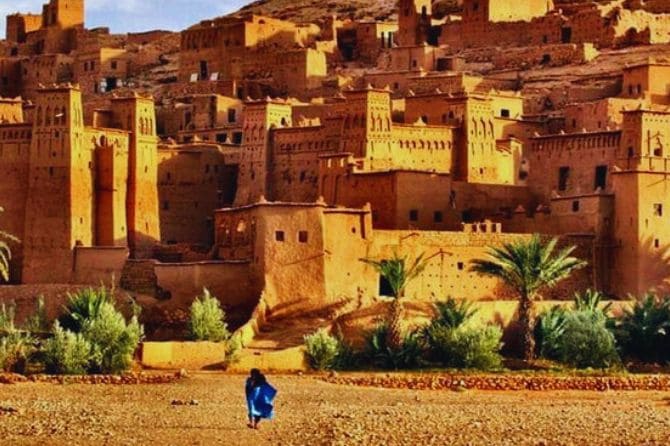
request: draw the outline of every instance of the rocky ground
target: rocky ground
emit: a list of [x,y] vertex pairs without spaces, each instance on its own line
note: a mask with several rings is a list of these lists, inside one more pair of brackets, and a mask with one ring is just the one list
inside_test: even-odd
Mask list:
[[391,390],[333,385],[311,377],[284,376],[270,378],[280,391],[277,407],[277,420],[263,425],[260,431],[249,430],[245,425],[243,389],[244,376],[195,375],[176,384],[162,385],[112,386],[28,384],[0,386],[0,444],[14,445],[119,444],[139,444],[320,445],[432,444],[441,445],[660,445],[670,443],[670,394],[650,392],[504,392]]

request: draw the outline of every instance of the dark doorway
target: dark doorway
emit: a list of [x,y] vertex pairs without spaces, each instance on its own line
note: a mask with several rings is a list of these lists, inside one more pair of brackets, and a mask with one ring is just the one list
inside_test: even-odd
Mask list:
[[118,79],[114,77],[109,77],[105,79],[106,87],[106,91],[110,91],[114,90],[119,87],[118,86]]
[[595,173],[595,189],[599,188],[603,190],[606,188],[608,169],[607,165],[596,166]]
[[208,68],[208,64],[207,61],[200,61],[200,79],[203,80],[207,80],[209,76]]
[[568,182],[570,174],[570,168],[568,167],[561,167],[559,170],[559,175],[558,190],[561,191],[566,191],[568,187]]
[[561,42],[564,43],[571,43],[572,37],[572,29],[569,27],[563,27],[561,30]]

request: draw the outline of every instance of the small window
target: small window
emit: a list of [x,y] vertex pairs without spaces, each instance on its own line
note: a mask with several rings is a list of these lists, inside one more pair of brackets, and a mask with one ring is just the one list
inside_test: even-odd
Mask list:
[[596,166],[595,175],[595,189],[599,188],[603,190],[606,188],[608,169],[607,165]]
[[655,239],[654,242],[654,247],[658,249],[659,247],[660,249],[660,241],[659,239]]
[[653,205],[654,209],[654,215],[660,217],[664,216],[663,215],[663,204],[659,203],[657,203]]
[[500,113],[501,117],[505,118],[509,118],[510,116],[510,110],[506,109],[501,109]]
[[118,62],[116,61],[112,61],[111,64],[111,68],[112,70],[116,70],[118,66]]
[[162,204],[162,209],[166,211],[170,209],[169,201],[164,201]]
[[409,220],[413,222],[415,222],[419,220],[419,211],[417,210],[410,210],[409,215]]
[[572,202],[572,211],[575,212],[579,212],[580,210],[580,201],[576,200]]
[[301,243],[308,243],[308,232],[306,231],[299,231],[298,236],[298,241]]
[[442,223],[443,221],[443,214],[441,211],[438,211],[434,212],[434,222],[437,223]]
[[276,231],[275,234],[275,240],[278,242],[284,242],[285,240],[285,235],[284,231]]
[[460,271],[464,270],[464,263],[462,262],[458,262],[457,265],[458,270]]
[[558,190],[561,191],[566,191],[568,187],[568,183],[570,172],[570,168],[566,166],[559,168],[559,179]]
[[233,123],[236,122],[236,109],[228,109],[228,121],[229,123]]

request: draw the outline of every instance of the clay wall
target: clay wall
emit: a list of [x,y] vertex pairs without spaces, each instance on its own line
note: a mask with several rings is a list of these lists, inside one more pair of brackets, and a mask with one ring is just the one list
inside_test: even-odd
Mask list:
[[[469,271],[472,261],[484,257],[491,247],[530,239],[531,235],[495,233],[493,225],[485,225],[486,232],[443,232],[375,231],[373,241],[366,257],[378,259],[391,258],[395,249],[404,256],[416,257],[423,254],[430,259],[427,269],[408,287],[406,294],[408,298],[423,300],[442,300],[447,296],[472,300],[503,300],[513,298],[514,292],[506,288],[496,279],[483,277]],[[578,290],[589,288],[593,285],[593,273],[590,267],[575,273],[572,277],[544,295],[546,299],[567,298]],[[593,242],[591,238],[577,238],[563,237],[561,245],[578,245],[576,255],[590,261],[593,253]],[[371,270],[367,274],[375,274]]]
[[94,214],[94,240],[92,244],[96,246],[108,247],[117,246],[124,247],[128,246],[127,233],[127,214],[126,205],[128,174],[129,136],[127,132],[118,130],[94,128],[86,128],[84,132],[84,140],[93,152],[94,178],[94,186],[95,190],[93,198]]
[[306,91],[321,87],[323,79],[327,76],[328,72],[326,55],[321,51],[309,48],[280,51],[265,51],[247,52],[242,56],[232,60],[233,70],[232,77],[236,79],[270,80],[278,95],[302,96]]
[[519,2],[512,0],[465,0],[463,3],[463,21],[467,23],[480,21],[489,22],[505,22],[530,21],[535,18],[542,17],[554,9],[553,0],[528,0],[523,2]]
[[599,188],[605,191],[611,191],[611,174],[618,155],[621,138],[621,133],[617,131],[603,131],[599,132],[553,135],[533,138],[527,156],[529,164],[529,173],[528,184],[537,195],[544,197],[551,197],[554,193],[561,196],[584,195],[589,195]]
[[517,69],[535,66],[539,65],[557,67],[558,66],[584,64],[591,61],[597,57],[599,53],[591,43],[582,43],[580,44],[558,44],[506,49],[499,49],[493,57],[491,61],[495,69]]
[[374,64],[385,49],[392,48],[395,43],[396,35],[398,31],[398,24],[385,22],[373,22],[363,21],[350,24],[348,26],[337,29],[337,39],[338,47],[341,57],[345,60],[359,60],[364,63],[370,64]]
[[216,213],[216,242],[219,247],[219,257],[223,259],[251,260],[251,277],[263,277],[265,301],[269,308],[274,308],[273,314],[283,313],[290,314],[298,308],[302,311],[315,307],[319,308],[326,305],[325,261],[322,205],[278,204],[261,204],[237,209],[221,210]]
[[337,151],[339,147],[335,141],[326,139],[325,130],[321,125],[317,127],[296,127],[276,130],[273,134],[273,145],[271,157],[270,190],[267,198],[272,201],[295,202],[307,203],[316,201],[318,197],[319,179],[319,156],[324,153]]
[[162,120],[163,124],[163,134],[174,136],[180,142],[193,142],[197,137],[202,141],[209,141],[224,144],[242,144],[242,127],[244,107],[243,102],[238,99],[212,94],[214,95],[193,95],[180,98],[165,112]]
[[569,132],[577,132],[585,130],[588,132],[594,132],[606,130],[607,128],[614,129],[620,128],[623,120],[622,109],[638,107],[639,101],[635,99],[621,98],[607,98],[602,100],[591,102],[586,102],[570,104],[563,109],[565,120],[565,129]]
[[73,283],[82,285],[99,286],[102,284],[109,286],[118,286],[123,268],[128,258],[129,253],[127,247],[75,247],[74,254],[74,260]]
[[[665,216],[670,205],[668,190],[667,172],[670,171],[670,157],[666,148],[670,142],[670,134],[667,129],[670,124],[670,114],[664,110],[641,109],[625,112],[622,130],[621,154],[617,163],[618,169],[613,176],[613,188],[617,196],[615,203],[615,240],[617,244],[613,273],[617,292],[643,293],[651,289],[665,294],[668,290],[668,249],[670,237],[670,231],[665,221]],[[618,198],[625,195],[625,199]]]
[[535,209],[516,208],[513,212],[503,216],[499,220],[502,224],[505,231],[516,233],[540,233],[552,235],[573,234],[593,234],[597,240],[608,240],[613,236],[614,222],[614,194],[597,193],[588,195],[580,195],[554,198]]
[[0,124],[20,124],[24,122],[24,118],[22,102],[20,99],[7,99],[0,97]]
[[670,104],[670,85],[667,81],[668,76],[670,76],[670,64],[658,63],[651,61],[649,63],[625,68],[623,78],[621,97],[625,98],[645,100],[655,104],[662,104],[666,105]]
[[[183,31],[180,56],[180,80],[190,81],[195,73],[195,80],[205,80],[210,78],[212,74],[218,73],[218,79],[242,78],[236,75],[238,61],[246,62],[247,56],[251,56],[250,52],[258,50],[262,53],[273,55],[281,48],[285,50],[302,46],[308,46],[313,42],[320,31],[317,26],[298,26],[293,23],[260,16],[249,16],[241,18],[231,17],[205,21],[187,30]],[[306,56],[309,63],[316,64],[317,60],[311,56]],[[277,65],[281,65],[281,59],[276,59]],[[261,51],[264,49],[273,49],[276,51]]]
[[158,153],[158,190],[160,209],[161,241],[168,244],[185,243],[208,247],[212,245],[214,236],[213,215],[215,210],[233,204],[236,188],[236,168],[227,164],[225,155],[215,145],[194,144],[186,146],[160,146]]
[[8,15],[6,20],[6,40],[15,43],[24,43],[26,40],[26,35],[40,28],[42,23],[42,16],[37,14],[15,14],[11,15]]
[[[14,235],[23,241],[25,232],[25,213],[27,197],[27,187],[29,179],[29,163],[32,134],[32,124],[0,124],[0,174],[4,180],[0,184],[0,194],[2,198],[0,204],[4,211],[0,216],[0,229]],[[10,263],[10,278],[12,283],[20,283],[23,260],[23,250],[21,245],[10,244],[12,251],[12,259]]]
[[269,192],[269,180],[268,173],[272,144],[272,129],[291,126],[292,116],[291,106],[285,103],[260,101],[247,103],[244,110],[244,142],[241,150],[238,180],[238,189],[235,204],[242,205],[256,202],[262,196],[266,196]]
[[115,123],[114,127],[131,132],[129,144],[128,191],[127,206],[128,232],[128,242],[131,249],[131,255],[135,258],[142,258],[150,255],[152,248],[161,238],[160,234],[158,194],[156,186],[158,175],[157,143],[154,102],[150,99],[135,96],[127,98],[116,98],[112,100],[111,105]]
[[452,126],[445,126],[418,124],[420,125],[394,124],[392,128],[392,136],[393,144],[391,150],[391,164],[395,169],[422,170],[444,173],[452,172],[454,157],[454,149],[457,143],[456,138],[457,130]]
[[94,218],[93,201],[93,150],[85,141],[80,91],[72,88],[56,88],[42,91],[36,102],[37,111],[30,151],[29,178],[27,196],[25,237],[23,241],[24,257],[22,280],[26,283],[68,283],[72,278],[73,266],[73,250],[75,246],[92,246],[94,238],[93,222]]
[[403,46],[411,46],[420,45],[427,41],[429,37],[428,34],[431,26],[432,8],[432,0],[401,0],[398,5],[398,12],[399,28],[397,38],[398,45]]
[[211,261],[207,262],[172,264],[156,263],[154,267],[158,286],[171,295],[171,300],[182,302],[184,306],[189,306],[195,297],[201,295],[205,287],[221,301],[224,307],[248,307],[256,302],[262,291],[262,285],[251,277],[248,263],[242,263]]
[[124,85],[129,73],[129,62],[127,56],[126,51],[122,49],[106,48],[102,48],[89,52],[77,52],[73,66],[73,74],[85,94],[93,94],[109,92]]
[[388,69],[392,71],[412,71],[419,72],[420,70],[431,71],[436,70],[437,64],[437,60],[448,54],[446,49],[422,45],[423,46],[415,46],[395,47],[390,50],[390,56],[391,60]]
[[9,58],[0,57],[0,97],[18,97],[21,93],[21,62],[19,58]]
[[35,98],[40,85],[50,85],[72,81],[73,71],[73,58],[64,54],[48,54],[21,59],[21,91],[24,98],[31,99]]

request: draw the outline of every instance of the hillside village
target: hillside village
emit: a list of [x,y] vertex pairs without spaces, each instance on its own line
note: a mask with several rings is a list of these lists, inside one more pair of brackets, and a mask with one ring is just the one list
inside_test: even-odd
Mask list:
[[559,299],[590,286],[616,297],[668,289],[670,237],[670,107],[670,57],[670,1],[558,1],[466,0],[434,16],[430,0],[401,0],[395,10],[364,19],[333,15],[315,17],[315,23],[295,22],[245,11],[200,22],[177,34],[164,31],[122,35],[84,27],[84,0],[50,0],[39,14],[24,12],[7,17],[7,34],[0,47],[0,204],[4,208],[0,228],[17,236],[9,282],[28,286],[98,284],[113,281],[124,290],[177,307],[208,286],[244,323],[250,316],[275,320],[309,314],[329,315],[367,308],[388,291],[382,277],[359,259],[426,254],[432,261],[407,293],[421,302],[457,295],[471,300],[503,300],[511,294],[496,280],[477,276],[468,265],[491,247],[529,238],[536,232],[577,248],[576,254],[590,265],[545,297]]

